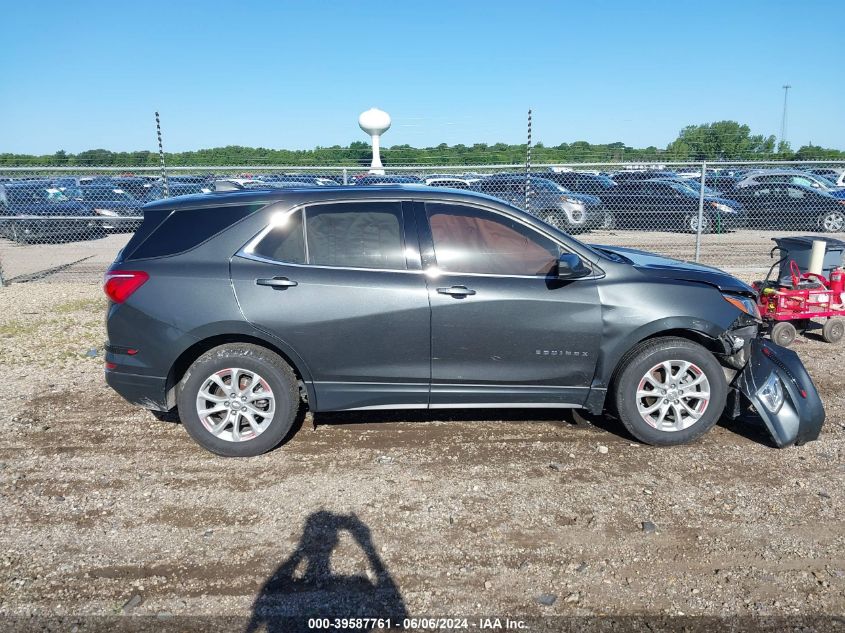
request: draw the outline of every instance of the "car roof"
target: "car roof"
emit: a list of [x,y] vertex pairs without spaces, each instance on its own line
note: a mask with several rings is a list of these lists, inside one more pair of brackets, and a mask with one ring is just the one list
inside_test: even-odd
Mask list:
[[361,199],[387,199],[399,197],[424,199],[429,198],[471,201],[473,199],[502,206],[502,201],[494,197],[475,192],[444,187],[439,188],[413,184],[385,184],[365,187],[335,186],[315,186],[267,189],[251,189],[239,191],[213,192],[205,194],[197,194],[157,200],[146,204],[144,209],[168,209],[172,210],[206,208],[247,204],[269,204],[281,201],[287,201],[293,204],[338,200]]

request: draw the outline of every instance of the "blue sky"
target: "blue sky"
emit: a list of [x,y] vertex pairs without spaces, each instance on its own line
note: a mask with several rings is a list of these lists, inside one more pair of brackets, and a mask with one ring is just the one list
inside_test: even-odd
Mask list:
[[845,82],[841,76],[845,54],[841,5],[837,1],[723,0],[531,2],[469,1],[384,2],[184,1],[103,2],[79,0],[8,3],[2,12],[3,36],[0,152],[50,153],[61,148],[73,152],[99,147],[115,150],[155,149],[154,110],[162,111],[166,150],[179,151],[232,144],[278,148],[307,148],[367,140],[357,126],[357,114],[373,105],[389,111],[394,122],[383,141],[385,145],[524,141],[526,109],[534,110],[534,139],[550,145],[579,140],[665,146],[685,124],[731,119],[749,124],[755,133],[779,134],[784,82],[791,83],[788,136],[794,149],[807,142],[845,149]]

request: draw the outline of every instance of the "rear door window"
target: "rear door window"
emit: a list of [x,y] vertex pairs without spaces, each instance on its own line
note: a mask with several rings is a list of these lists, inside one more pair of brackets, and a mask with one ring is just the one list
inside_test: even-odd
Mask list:
[[354,202],[314,205],[306,208],[305,225],[308,264],[314,265],[379,269],[406,269],[404,248],[402,207],[400,202]]
[[302,264],[306,263],[305,239],[304,235],[303,212],[300,210],[290,214],[279,216],[267,229],[266,233],[252,249],[254,255],[275,261],[289,263]]

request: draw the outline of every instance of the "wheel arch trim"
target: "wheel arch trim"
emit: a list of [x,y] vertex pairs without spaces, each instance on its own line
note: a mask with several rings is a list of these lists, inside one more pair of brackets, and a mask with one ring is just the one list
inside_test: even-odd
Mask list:
[[285,342],[244,322],[231,322],[224,324],[217,324],[210,328],[204,328],[190,333],[191,342],[184,347],[174,360],[168,372],[166,383],[166,397],[168,408],[176,405],[176,387],[189,366],[205,352],[218,346],[230,343],[251,343],[265,348],[279,355],[293,370],[297,377],[304,384],[309,402],[312,406],[316,406],[316,393],[314,388],[312,374],[303,358]]

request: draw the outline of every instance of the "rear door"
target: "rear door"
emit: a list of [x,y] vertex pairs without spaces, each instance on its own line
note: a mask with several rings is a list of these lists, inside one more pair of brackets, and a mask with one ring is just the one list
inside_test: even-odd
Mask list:
[[413,214],[399,201],[354,201],[314,205],[275,215],[276,219],[232,259],[231,272],[234,288],[245,318],[258,328],[274,336],[301,357],[313,379],[317,402],[311,404],[317,411],[362,408],[426,408],[430,376],[430,310],[425,280],[422,274]]

